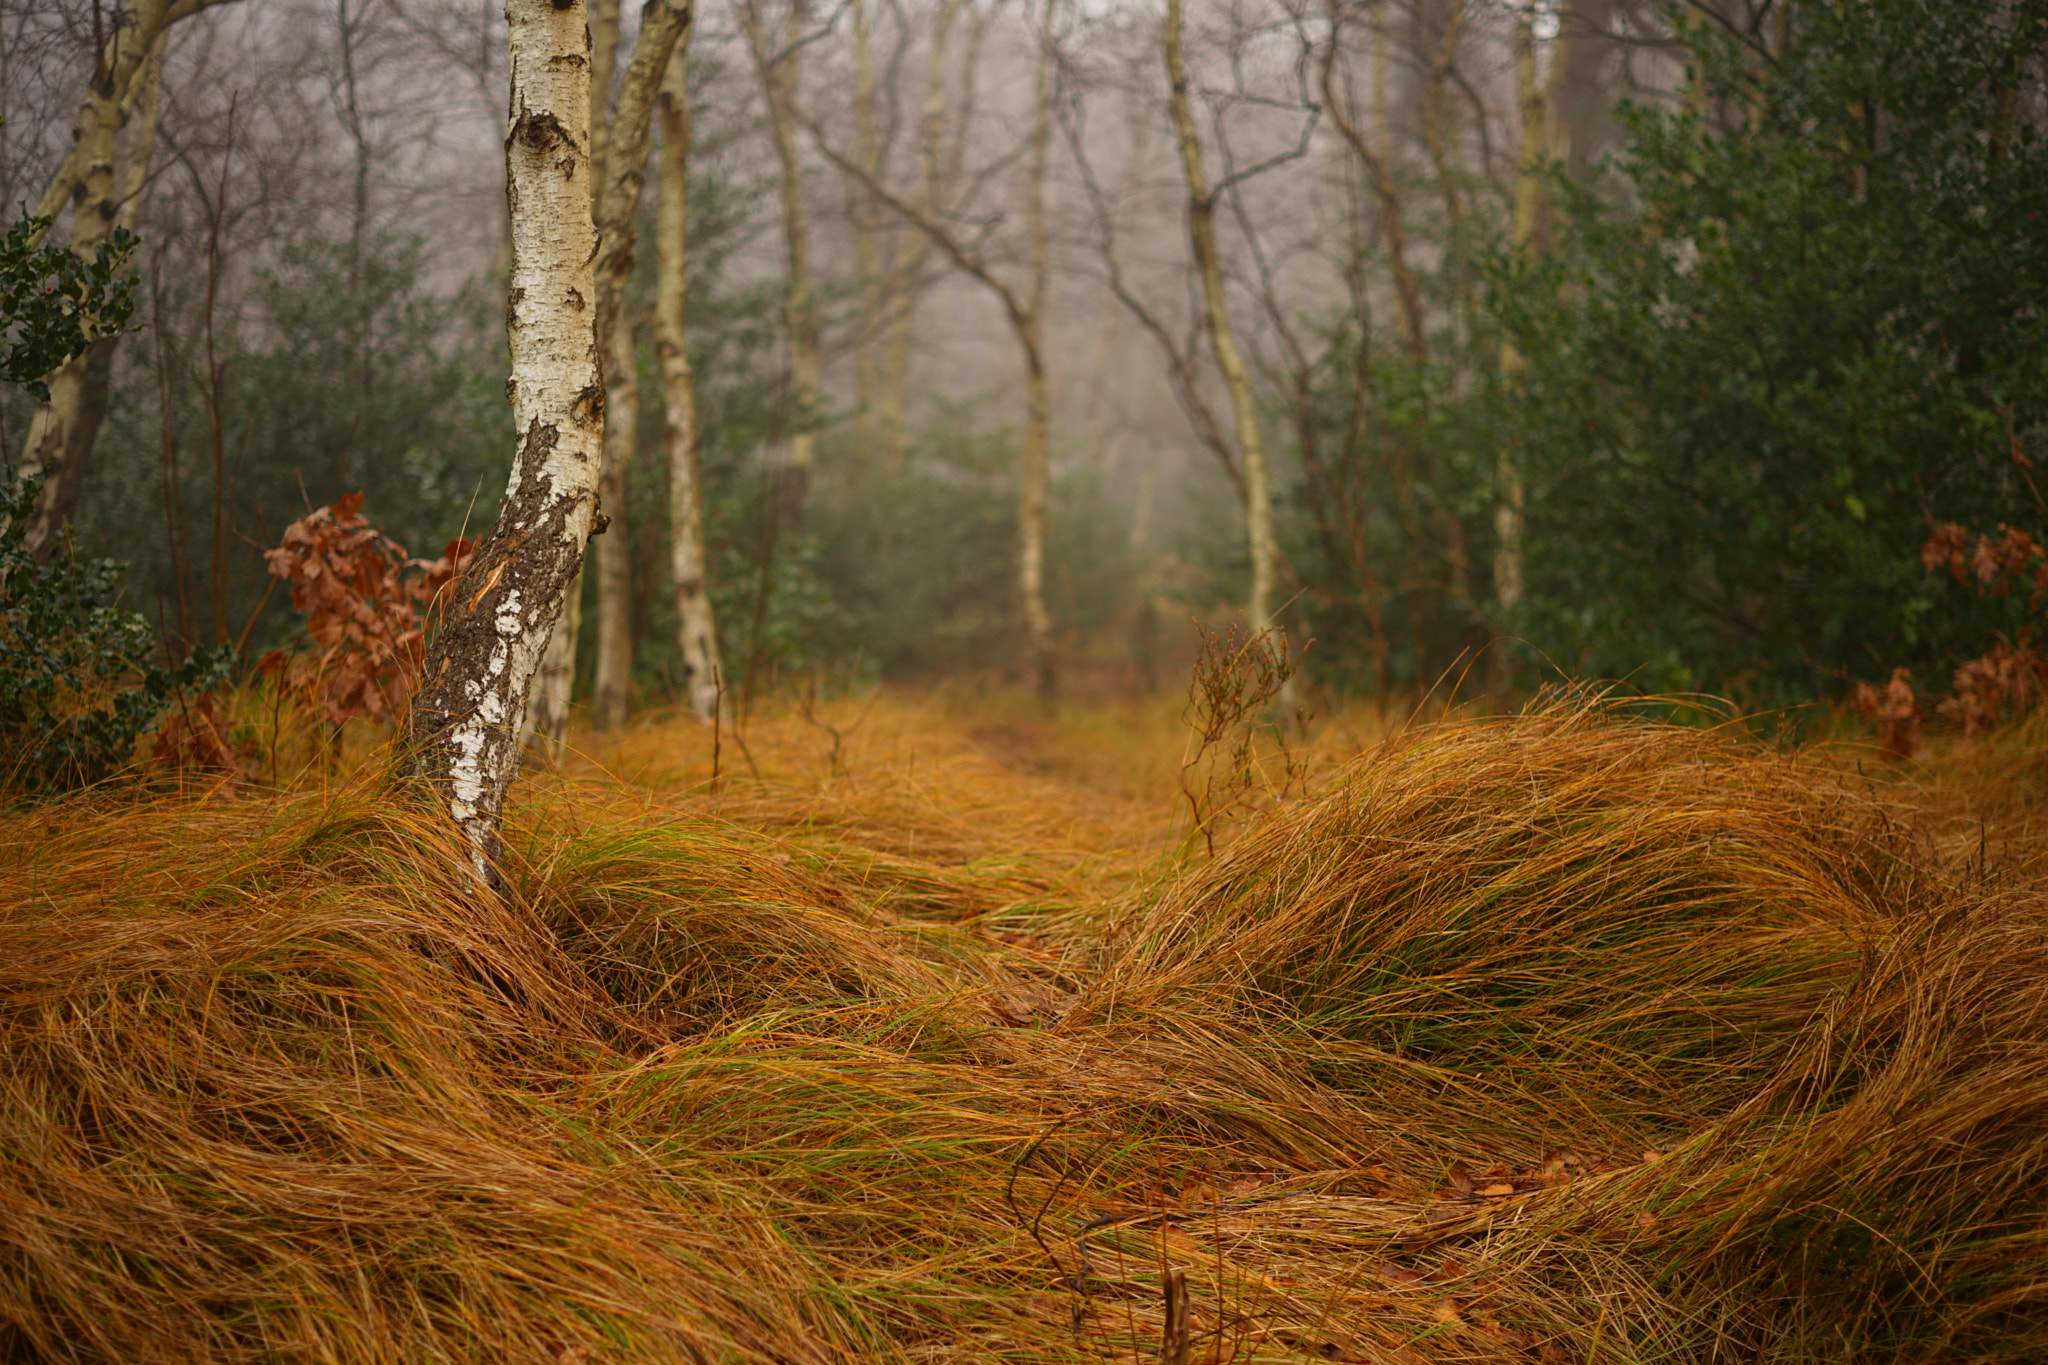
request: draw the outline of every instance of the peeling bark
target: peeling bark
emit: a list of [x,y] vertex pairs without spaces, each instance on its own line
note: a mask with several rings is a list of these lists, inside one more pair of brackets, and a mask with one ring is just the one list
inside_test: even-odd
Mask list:
[[[162,56],[168,22],[164,4],[143,5],[123,16],[101,55],[81,109],[74,155],[81,169],[70,190],[73,211],[69,248],[88,260],[116,228],[133,228],[154,142],[160,106]],[[105,337],[48,376],[49,400],[37,404],[25,443],[22,472],[44,472],[49,477],[25,533],[25,546],[39,558],[47,553],[75,512],[99,430],[107,412],[115,337]],[[117,192],[115,158],[117,133],[138,113],[141,117]]]
[[506,315],[512,370],[507,386],[519,435],[507,492],[495,527],[452,594],[444,625],[430,649],[409,718],[413,770],[432,790],[471,844],[479,877],[495,887],[504,799],[517,770],[528,692],[593,528],[604,416],[594,305],[596,236],[590,213],[590,48],[582,4],[567,0],[507,0],[511,62],[511,98],[505,146],[513,256]]

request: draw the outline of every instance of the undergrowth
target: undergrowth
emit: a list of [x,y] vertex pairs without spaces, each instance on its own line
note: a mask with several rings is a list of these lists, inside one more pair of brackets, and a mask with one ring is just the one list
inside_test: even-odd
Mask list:
[[[2048,927],[2036,885],[1922,838],[1898,789],[1847,778],[1837,766],[1560,701],[1515,721],[1442,722],[1303,769],[1306,792],[1255,807],[1211,855],[1172,815],[1170,782],[1140,804],[1049,775],[925,707],[847,705],[828,740],[800,720],[746,736],[752,766],[708,782],[709,736],[654,723],[521,788],[508,844],[509,905],[478,898],[445,828],[394,797],[371,762],[355,777],[69,798],[0,814],[0,898],[0,1360],[38,1361],[1096,1361],[1624,1362],[2030,1360],[2048,1355],[2041,1270],[2048,1254]],[[1169,1331],[1166,1284],[1183,1285],[1187,1332]]]

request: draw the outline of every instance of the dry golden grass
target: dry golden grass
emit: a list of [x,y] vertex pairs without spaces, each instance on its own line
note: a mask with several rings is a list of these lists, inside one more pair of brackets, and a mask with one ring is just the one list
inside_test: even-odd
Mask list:
[[0,813],[0,1152],[0,1360],[39,1361],[1157,1361],[1169,1270],[1185,1278],[1194,1361],[2035,1361],[2048,1351],[2048,901],[2031,879],[1921,837],[1909,794],[1844,766],[1558,702],[1514,722],[1447,721],[1382,738],[1376,717],[1325,725],[1287,799],[1250,792],[1209,858],[1173,805],[1184,752],[1168,708],[1100,708],[1053,729],[1019,701],[886,697],[764,716],[718,741],[687,721],[646,722],[521,785],[509,837],[510,906],[478,901],[445,830],[354,755],[348,777],[311,763],[281,788],[92,795]]

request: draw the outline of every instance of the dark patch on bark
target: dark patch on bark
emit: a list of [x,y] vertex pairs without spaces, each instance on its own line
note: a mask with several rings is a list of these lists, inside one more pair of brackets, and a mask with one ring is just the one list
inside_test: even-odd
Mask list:
[[538,155],[545,156],[558,147],[574,148],[574,142],[557,117],[549,111],[534,111],[522,108],[511,131],[511,141],[529,148]]
[[604,417],[606,397],[602,386],[592,385],[581,390],[571,406],[571,417],[581,426],[588,427],[600,424]]
[[[451,795],[454,751],[448,741],[451,730],[480,711],[485,695],[498,696],[505,722],[486,742],[486,791],[478,804],[493,826],[515,767],[528,678],[513,679],[508,668],[492,679],[489,666],[501,643],[496,619],[509,594],[518,592],[518,628],[523,635],[550,633],[560,615],[565,587],[582,565],[582,543],[563,539],[564,528],[579,499],[561,496],[541,466],[560,441],[559,430],[536,419],[529,425],[518,459],[519,478],[505,501],[497,523],[450,598],[454,608],[431,644],[409,719],[413,771],[446,798]],[[469,684],[480,683],[485,690],[469,696]],[[494,834],[485,855],[496,857]]]

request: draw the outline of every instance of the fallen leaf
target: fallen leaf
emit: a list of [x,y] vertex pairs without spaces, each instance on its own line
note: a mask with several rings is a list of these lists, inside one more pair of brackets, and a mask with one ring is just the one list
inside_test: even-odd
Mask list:
[[1657,1150],[1652,1149],[1641,1152],[1641,1158],[1644,1163],[1653,1163],[1662,1159],[1665,1154]]
[[1502,1197],[1515,1194],[1515,1186],[1511,1183],[1502,1182],[1488,1185],[1479,1189],[1479,1194],[1486,1197]]
[[1469,1196],[1473,1194],[1475,1187],[1473,1179],[1461,1164],[1453,1164],[1448,1171],[1448,1182],[1460,1196]]
[[1435,1301],[1431,1307],[1433,1316],[1440,1322],[1449,1322],[1459,1317],[1459,1307],[1456,1301],[1447,1298]]

